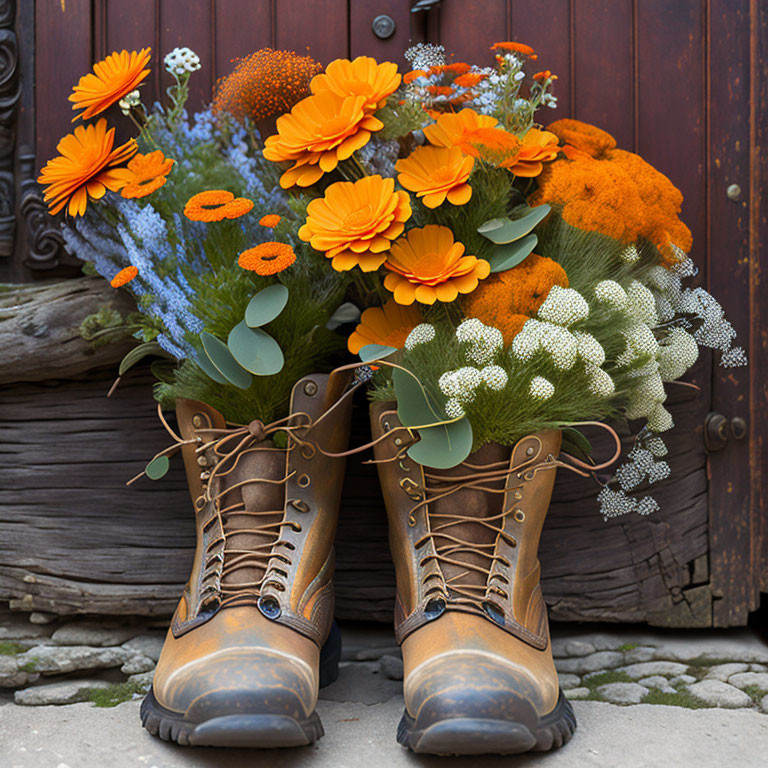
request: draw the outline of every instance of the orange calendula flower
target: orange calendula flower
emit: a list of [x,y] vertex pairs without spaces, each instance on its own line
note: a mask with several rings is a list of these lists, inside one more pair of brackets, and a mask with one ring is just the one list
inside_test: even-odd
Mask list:
[[142,198],[154,192],[165,184],[169,173],[175,161],[165,157],[162,151],[158,150],[147,154],[136,154],[129,162],[125,170],[121,172],[127,184],[121,190],[121,197],[131,199]]
[[408,335],[422,320],[421,312],[416,305],[405,307],[390,299],[383,307],[374,307],[366,309],[361,316],[360,321],[355,330],[350,336],[347,344],[349,351],[353,354],[358,354],[363,347],[371,344],[375,344],[392,347],[398,349],[402,348]]
[[224,190],[208,190],[195,195],[187,201],[184,210],[184,215],[191,220],[195,221],[210,222],[221,221],[225,219],[235,219],[251,211],[255,203],[245,198],[236,198],[231,192]]
[[406,158],[397,161],[395,167],[398,172],[398,181],[405,188],[417,194],[427,208],[436,208],[446,200],[455,205],[463,205],[470,200],[473,190],[467,182],[474,166],[474,158],[466,155],[457,147],[444,148],[425,145],[417,148]]
[[314,249],[325,252],[326,257],[332,260],[332,267],[338,271],[346,271],[358,265],[365,272],[377,270],[384,262],[392,241],[404,231],[404,223],[411,217],[411,208],[408,193],[394,190],[394,179],[373,175],[354,182],[337,182],[327,187],[324,197],[312,200],[307,207],[307,222],[300,228],[298,234],[301,239],[310,243]]
[[387,97],[396,91],[401,82],[401,76],[397,71],[397,65],[390,62],[379,63],[371,57],[359,56],[352,61],[345,59],[334,60],[327,66],[325,72],[315,76],[310,85],[313,94],[329,91],[341,97],[352,96],[361,96],[365,98],[364,109],[370,113],[384,106]]
[[403,76],[403,83],[407,85],[411,83],[415,80],[420,77],[426,77],[430,74],[426,70],[420,69],[416,69],[418,70],[413,70],[407,73]]
[[132,281],[138,274],[138,268],[134,266],[128,266],[121,270],[114,276],[110,282],[110,285],[114,288],[118,288],[123,286]]
[[495,43],[491,46],[491,50],[498,51],[504,51],[518,53],[528,56],[531,56],[535,53],[533,48],[525,44],[514,42],[507,41],[503,42],[499,42]]
[[149,74],[150,70],[145,68],[151,58],[151,48],[145,48],[140,51],[129,52],[125,50],[113,53],[94,65],[93,72],[81,77],[69,98],[75,111],[83,108],[84,112],[72,119],[89,119],[110,107],[136,88]]
[[276,274],[286,269],[296,261],[296,254],[291,245],[278,242],[266,242],[240,253],[237,264],[242,268],[262,276],[268,276]]
[[507,158],[510,154],[516,153],[521,143],[513,134],[497,127],[498,119],[485,115],[481,115],[471,109],[467,108],[454,113],[446,113],[438,115],[436,123],[423,128],[425,136],[430,143],[436,146],[446,147],[457,146],[466,154],[491,160]]
[[269,228],[274,228],[280,222],[282,217],[276,214],[267,214],[262,217],[259,221],[259,225]]
[[543,162],[551,161],[555,159],[559,150],[558,143],[558,138],[555,134],[532,127],[527,132],[521,141],[519,150],[514,158],[500,163],[500,167],[506,167],[515,175],[526,178],[537,177],[543,170]]
[[56,214],[68,204],[68,212],[73,216],[84,215],[89,198],[100,199],[107,190],[118,191],[126,184],[123,175],[116,167],[132,157],[137,151],[136,142],[133,138],[113,151],[115,128],[107,130],[107,121],[102,118],[95,125],[79,126],[70,134],[62,138],[57,146],[59,156],[50,160],[41,171],[38,182],[46,186],[44,197],[51,214]]
[[445,96],[454,94],[454,89],[449,86],[445,86],[429,85],[426,89],[430,95],[435,96]]
[[474,73],[470,72],[459,76],[454,79],[453,85],[463,88],[471,88],[475,86],[488,76],[482,73]]
[[554,80],[558,79],[558,76],[553,74],[550,70],[545,70],[536,73],[532,76],[534,80],[548,80],[546,79]]
[[293,166],[284,172],[280,180],[281,187],[289,188],[297,184],[302,187],[310,186],[319,180],[324,173],[335,169],[339,161],[347,159],[368,142],[372,131],[381,130],[383,123],[365,110],[367,99],[363,96],[341,96],[329,90],[324,90],[303,100],[294,106],[290,113],[277,119],[277,134],[267,138],[263,152],[264,157],[274,162],[293,161]]
[[393,243],[384,266],[389,271],[384,280],[385,287],[393,293],[395,302],[408,306],[415,301],[426,304],[454,301],[458,295],[471,293],[478,286],[478,282],[490,275],[490,264],[485,260],[464,254],[464,245],[454,241],[452,230],[447,227],[436,225],[428,225],[422,228],[411,229],[406,236]]

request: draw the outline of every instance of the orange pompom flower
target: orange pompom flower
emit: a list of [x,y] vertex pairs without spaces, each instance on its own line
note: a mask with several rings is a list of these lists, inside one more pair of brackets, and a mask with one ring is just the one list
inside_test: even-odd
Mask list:
[[322,65],[310,56],[302,56],[292,51],[275,50],[270,48],[263,48],[237,61],[234,71],[218,81],[211,107],[213,114],[227,113],[240,120],[247,118],[257,122],[285,113],[300,101],[310,95],[310,83],[313,77],[322,70]]
[[371,57],[359,56],[352,61],[345,59],[334,60],[327,66],[324,73],[315,76],[310,85],[313,94],[329,91],[342,97],[351,96],[361,96],[365,97],[364,110],[371,113],[384,106],[388,96],[395,92],[400,85],[401,76],[397,71],[397,65],[390,62],[379,63]]
[[546,129],[568,144],[597,159],[616,147],[616,141],[614,137],[605,131],[590,124],[574,119],[560,119],[550,124]]
[[107,130],[107,121],[102,118],[95,125],[79,126],[70,134],[62,138],[56,147],[60,155],[50,160],[41,171],[38,182],[47,186],[44,197],[51,214],[56,214],[68,204],[68,212],[73,216],[84,215],[89,198],[100,199],[107,190],[118,191],[125,185],[124,175],[116,167],[134,155],[138,149],[134,138],[113,150],[115,128]]
[[262,217],[259,221],[259,225],[269,228],[274,228],[280,222],[282,217],[277,214],[267,214]]
[[392,347],[398,349],[402,348],[408,335],[422,320],[421,312],[416,305],[405,307],[390,299],[383,307],[372,307],[367,309],[362,313],[360,321],[355,330],[350,336],[347,344],[349,351],[353,354],[358,354],[363,347],[372,344]]
[[446,113],[438,115],[436,123],[425,127],[423,132],[430,143],[436,146],[446,147],[457,146],[466,154],[483,158],[492,162],[500,162],[516,156],[521,142],[512,134],[500,128],[496,127],[498,123],[497,119],[490,116],[480,114],[469,108],[453,113]]
[[291,245],[278,242],[266,242],[242,252],[238,258],[238,265],[245,270],[251,271],[261,276],[268,276],[276,274],[286,269],[296,261],[296,254]]
[[138,52],[134,51],[130,53],[125,50],[113,53],[94,65],[93,72],[82,76],[69,97],[74,110],[84,109],[82,113],[73,118],[73,122],[79,118],[88,119],[102,112],[131,92],[146,78],[151,70],[145,68],[151,58],[151,48],[145,48]]
[[191,220],[205,222],[214,222],[226,219],[235,219],[250,212],[255,204],[251,200],[244,198],[236,198],[231,192],[224,190],[208,190],[195,195],[187,201],[184,210],[184,215]]
[[165,157],[162,151],[157,150],[147,154],[136,154],[128,163],[125,171],[120,172],[127,184],[121,190],[121,197],[131,199],[142,198],[154,192],[165,184],[169,173],[175,161]]
[[114,288],[122,287],[132,281],[138,274],[138,268],[134,266],[128,266],[121,270],[114,276],[110,282],[110,285]]
[[427,208],[436,208],[446,200],[455,205],[463,205],[470,200],[473,190],[467,182],[474,166],[474,158],[464,155],[457,146],[446,148],[425,145],[418,147],[406,158],[397,161],[395,167],[398,172],[398,181],[405,188],[417,194]]
[[264,157],[274,162],[293,161],[294,165],[282,174],[280,181],[281,188],[289,188],[297,184],[302,187],[310,186],[319,180],[324,173],[335,169],[339,161],[347,159],[368,142],[372,131],[380,130],[383,126],[382,122],[365,111],[367,101],[365,96],[340,96],[329,89],[307,98],[295,105],[289,114],[281,116],[277,121],[277,134],[267,138],[263,152]]
[[543,162],[551,161],[555,159],[559,151],[558,138],[555,134],[532,127],[526,133],[522,139],[516,156],[500,163],[500,167],[506,167],[515,175],[526,178],[537,177],[543,170]]
[[325,252],[326,257],[332,260],[332,267],[338,271],[346,271],[358,265],[365,272],[377,270],[384,262],[392,241],[404,231],[404,223],[411,217],[411,208],[408,193],[394,190],[394,179],[373,175],[354,182],[336,182],[328,187],[323,198],[314,199],[307,205],[307,221],[298,231],[300,239],[311,243],[314,249]]
[[447,227],[436,225],[428,225],[422,228],[411,229],[406,236],[393,243],[384,266],[391,272],[385,276],[384,286],[393,293],[395,302],[408,306],[415,301],[426,304],[454,301],[459,294],[471,293],[477,286],[479,281],[490,275],[490,264],[485,260],[464,254],[465,245],[454,241],[453,232]]
[[494,43],[489,50],[496,51],[504,51],[518,53],[528,56],[532,56],[534,53],[534,49],[526,44],[508,41]]

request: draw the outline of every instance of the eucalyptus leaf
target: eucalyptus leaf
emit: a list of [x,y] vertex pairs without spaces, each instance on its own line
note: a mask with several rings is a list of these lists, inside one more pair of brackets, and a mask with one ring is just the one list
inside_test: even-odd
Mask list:
[[245,323],[253,329],[267,324],[277,318],[286,306],[289,295],[288,289],[280,283],[276,283],[265,288],[252,297],[246,309],[245,316]]
[[332,331],[345,324],[349,323],[356,322],[360,319],[361,313],[360,309],[354,304],[350,302],[343,302],[331,316],[325,326],[327,329]]
[[587,460],[593,451],[591,443],[581,431],[571,427],[566,427],[562,429],[562,435],[563,441],[562,448],[567,452],[582,460]]
[[528,257],[537,243],[538,239],[535,234],[530,234],[512,243],[498,245],[489,259],[492,273],[501,272],[511,269],[519,264]]
[[279,345],[272,337],[260,328],[251,328],[244,322],[240,322],[233,328],[228,337],[227,346],[236,362],[246,370],[258,376],[268,376],[278,373],[284,366],[284,357]]
[[368,344],[361,348],[358,354],[362,361],[366,363],[376,360],[382,359],[389,356],[398,351],[397,348],[376,344]]
[[122,360],[119,367],[118,375],[121,376],[145,357],[152,355],[170,357],[157,342],[152,341],[140,344],[127,353]]
[[228,380],[218,371],[203,350],[198,350],[196,359],[195,361],[197,364],[206,375],[214,381],[221,384],[227,384]]
[[[418,429],[419,441],[410,447],[407,452],[413,460],[426,466],[442,469],[447,469],[458,465],[470,454],[473,441],[471,425],[465,417],[457,421]],[[393,371],[393,381],[398,404],[398,417],[405,426],[414,427],[448,420],[446,414],[432,402],[422,385],[412,374],[396,367]]]
[[144,470],[147,477],[152,480],[159,480],[168,472],[170,464],[168,456],[162,455],[164,456],[158,456],[148,463]]
[[551,208],[547,203],[536,207],[521,206],[514,210],[510,217],[491,219],[482,224],[477,231],[482,235],[497,245],[511,243],[523,237],[532,231],[546,216],[550,212]]
[[225,344],[210,333],[204,331],[199,335],[206,355],[217,371],[234,385],[241,389],[247,389],[252,381],[252,377],[235,359]]

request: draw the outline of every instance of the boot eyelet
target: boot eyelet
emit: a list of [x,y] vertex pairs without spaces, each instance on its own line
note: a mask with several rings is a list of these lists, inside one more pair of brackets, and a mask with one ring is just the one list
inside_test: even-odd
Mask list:
[[497,605],[490,601],[484,601],[482,605],[484,612],[496,623],[501,626],[504,626],[505,622],[503,613]]
[[515,509],[513,515],[516,522],[521,523],[525,520],[525,514],[523,510],[519,509]]
[[444,599],[440,598],[432,598],[425,606],[424,611],[426,618],[431,621],[442,615],[446,609],[446,604]]
[[272,596],[261,596],[257,602],[257,606],[261,613],[267,618],[271,620],[276,620],[281,614],[280,604],[276,598]]

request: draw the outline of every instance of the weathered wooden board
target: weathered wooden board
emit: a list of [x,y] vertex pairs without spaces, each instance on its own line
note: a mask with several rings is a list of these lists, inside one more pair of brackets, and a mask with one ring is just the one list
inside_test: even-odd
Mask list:
[[[113,399],[104,397],[113,376],[106,372],[81,381],[14,385],[0,390],[0,429],[3,435],[0,484],[0,600],[10,599],[13,607],[67,613],[168,615],[173,609],[190,567],[193,542],[192,511],[179,463],[161,482],[142,481],[127,489],[123,483],[139,471],[150,456],[169,443],[156,419],[149,379],[138,374],[124,382]],[[563,472],[560,477],[542,541],[543,586],[554,619],[646,621],[657,624],[706,625],[712,622],[706,563],[708,545],[705,458],[700,439],[701,405],[681,387],[680,401],[671,407],[682,428],[669,439],[674,478],[655,488],[663,511],[647,518],[629,517],[604,523],[595,506],[596,483]],[[337,541],[337,613],[340,617],[389,621],[392,616],[394,581],[387,539],[385,512],[378,493],[375,467],[350,459]],[[356,408],[354,442],[366,441],[367,415],[364,399]],[[607,454],[610,447],[595,436],[597,453]],[[698,439],[691,440],[690,432],[699,429]]]

